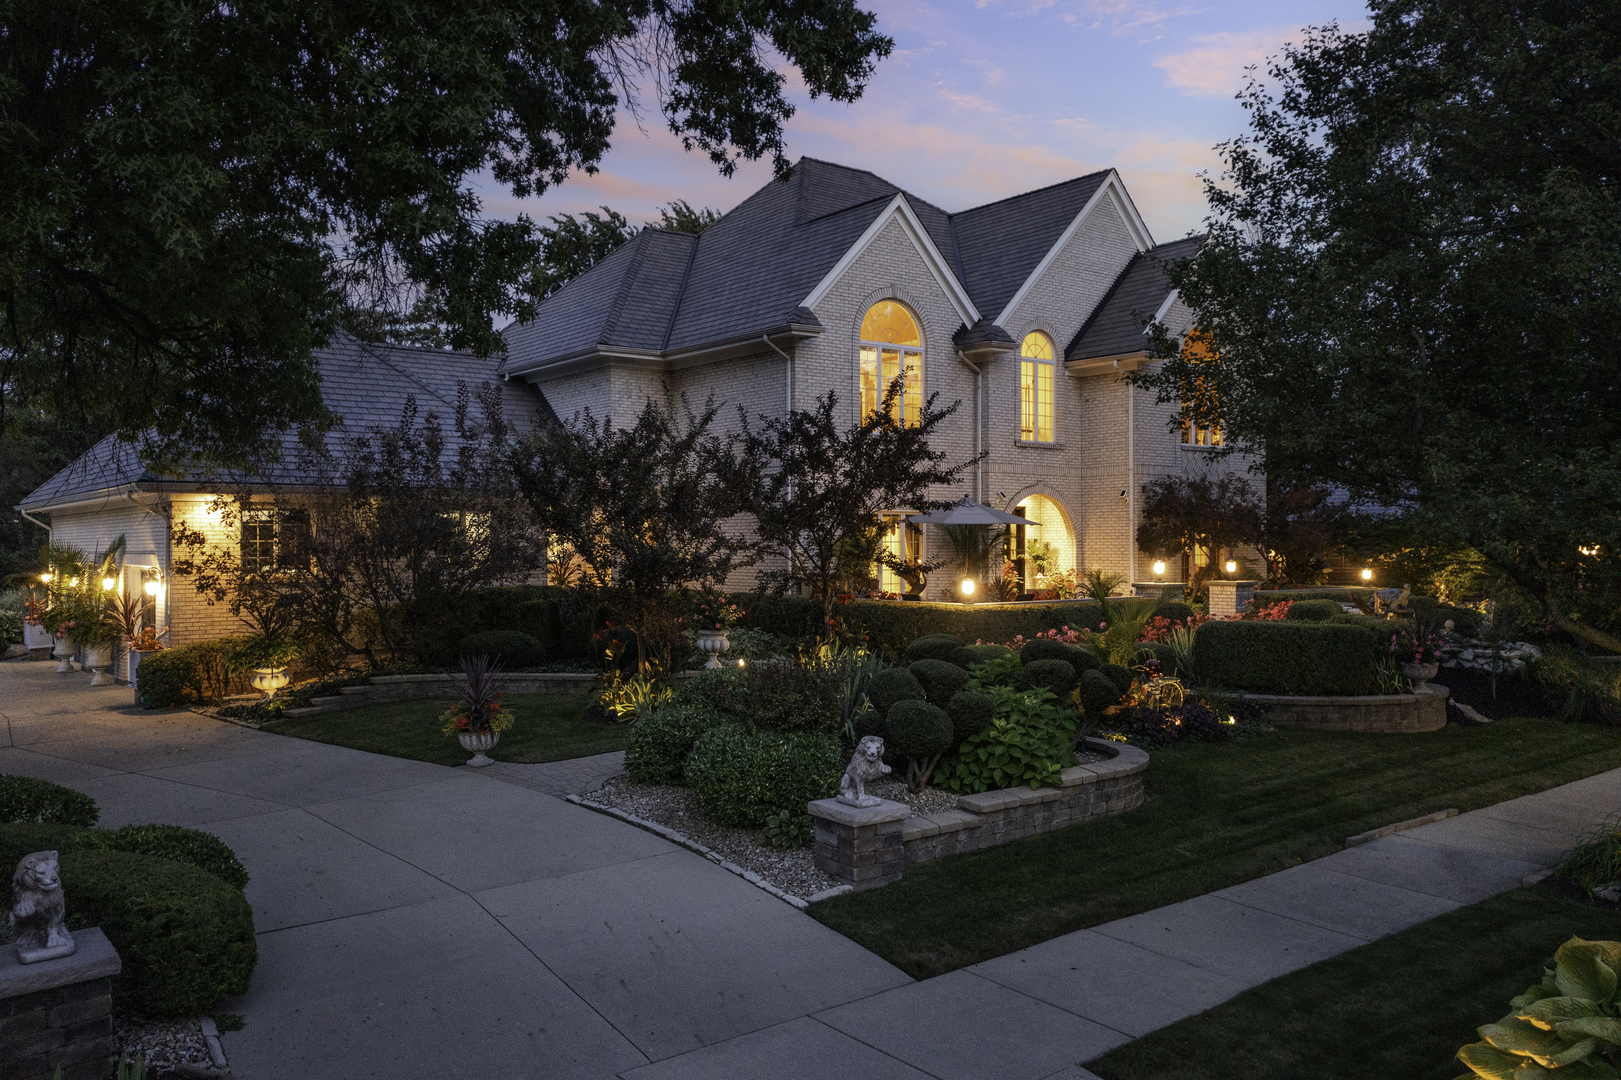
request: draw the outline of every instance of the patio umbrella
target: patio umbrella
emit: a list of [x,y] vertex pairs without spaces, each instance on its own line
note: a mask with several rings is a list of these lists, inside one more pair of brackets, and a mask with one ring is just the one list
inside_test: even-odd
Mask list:
[[908,516],[907,521],[918,524],[955,525],[1001,525],[1005,524],[1039,526],[1038,522],[982,504],[965,495],[962,499],[943,510]]

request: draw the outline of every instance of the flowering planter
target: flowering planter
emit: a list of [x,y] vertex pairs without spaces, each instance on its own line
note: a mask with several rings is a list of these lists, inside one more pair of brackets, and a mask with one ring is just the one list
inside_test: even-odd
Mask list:
[[55,638],[52,656],[60,661],[56,672],[62,674],[69,673],[74,670],[72,659],[76,651],[76,647],[71,637],[59,636]]
[[484,767],[496,763],[486,755],[499,741],[499,733],[492,730],[481,732],[458,732],[457,737],[462,747],[475,755],[466,763],[472,767]]
[[113,681],[111,672],[113,647],[111,640],[94,645],[86,645],[80,667],[92,671],[91,686],[109,685]]
[[278,690],[286,686],[290,680],[285,666],[268,668],[255,668],[251,677],[251,686],[265,694],[264,700],[270,700]]
[[729,649],[728,632],[723,630],[699,631],[696,644],[698,649],[709,657],[704,667],[708,669],[720,668],[719,656]]
[[1402,663],[1402,670],[1405,677],[1412,681],[1414,694],[1423,693],[1426,686],[1427,680],[1435,678],[1439,670],[1439,663],[1420,664],[1410,663]]

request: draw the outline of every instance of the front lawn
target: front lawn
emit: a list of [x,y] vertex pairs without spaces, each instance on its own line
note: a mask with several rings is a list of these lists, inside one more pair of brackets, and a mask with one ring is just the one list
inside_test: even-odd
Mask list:
[[[380,703],[353,709],[278,720],[263,725],[263,730],[377,753],[447,765],[464,765],[471,755],[462,749],[455,737],[443,734],[441,717],[454,701],[446,697]],[[627,725],[602,723],[583,716],[591,696],[586,694],[555,695],[525,694],[504,697],[503,705],[515,718],[515,725],[502,734],[499,745],[488,755],[498,761],[523,763],[555,761],[624,749]]]
[[1281,729],[1262,738],[1223,745],[1185,745],[1154,752],[1145,777],[1146,805],[1129,813],[906,869],[902,881],[880,889],[845,895],[813,905],[809,913],[917,978],[926,978],[1078,930],[1207,893],[1330,854],[1350,835],[1446,808],[1475,809],[1621,766],[1621,730],[1540,719],[1514,719],[1479,727],[1454,726],[1424,734],[1364,734]]
[[1547,886],[1519,889],[1455,911],[1255,987],[1222,1004],[1124,1045],[1086,1066],[1106,1080],[1298,1080],[1363,1080],[1373,1077],[1449,1080],[1469,1071],[1453,1058],[1460,1046],[1477,1041],[1476,1027],[1494,1022],[1510,1011],[1509,1000],[1539,980],[1555,949],[1573,935],[1600,940],[1621,940],[1621,913],[1568,900]]

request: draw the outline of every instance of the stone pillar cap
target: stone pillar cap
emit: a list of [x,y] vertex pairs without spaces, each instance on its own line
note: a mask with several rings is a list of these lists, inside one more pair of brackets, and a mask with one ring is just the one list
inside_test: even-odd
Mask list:
[[832,798],[809,802],[807,807],[808,813],[814,817],[853,827],[872,825],[906,819],[912,815],[907,804],[881,799],[878,805],[871,807],[855,807]]
[[0,1000],[119,974],[122,968],[120,956],[99,928],[72,931],[77,951],[68,956],[26,965],[18,960],[15,949],[8,945],[0,948]]

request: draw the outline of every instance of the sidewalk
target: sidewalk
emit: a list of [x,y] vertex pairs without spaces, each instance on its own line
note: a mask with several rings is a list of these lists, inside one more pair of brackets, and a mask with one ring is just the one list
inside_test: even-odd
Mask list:
[[44,777],[95,796],[105,826],[155,820],[206,828],[232,844],[248,867],[261,959],[250,994],[222,1008],[246,1016],[245,1029],[222,1037],[238,1079],[524,1077],[656,1080],[1086,1080],[1081,1064],[1130,1039],[1221,1002],[1248,987],[1517,885],[1526,875],[1551,865],[1590,827],[1621,812],[1621,770],[1375,841],[1253,882],[1076,933],[922,983],[696,854],[543,792],[598,782],[620,766],[611,756],[523,767],[508,782],[494,769],[446,768],[252,731],[185,712],[145,713],[130,706],[129,688],[95,688],[44,663],[0,663],[0,771]]

